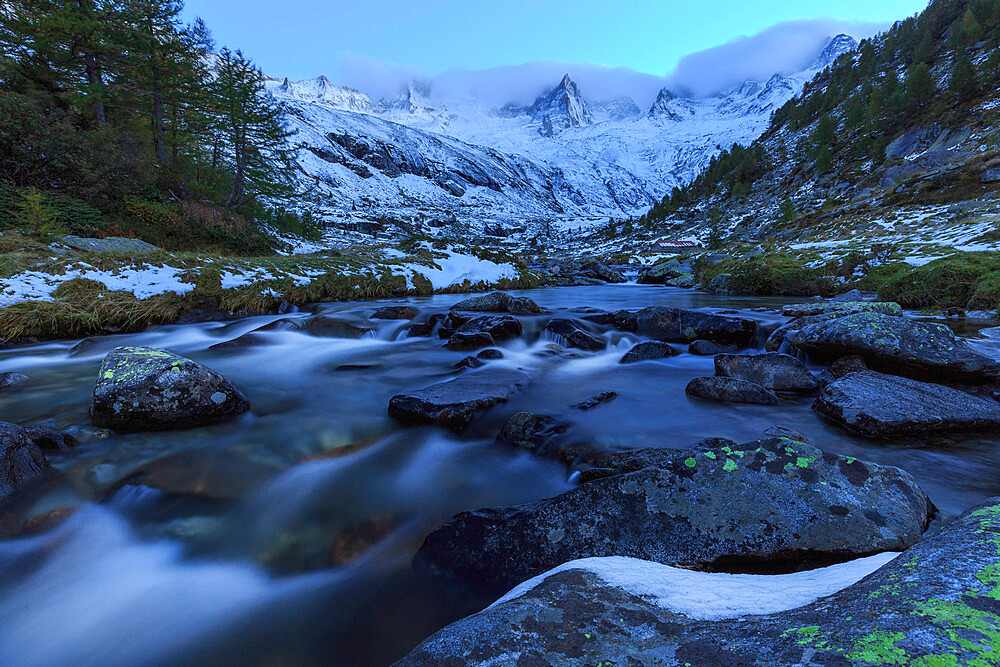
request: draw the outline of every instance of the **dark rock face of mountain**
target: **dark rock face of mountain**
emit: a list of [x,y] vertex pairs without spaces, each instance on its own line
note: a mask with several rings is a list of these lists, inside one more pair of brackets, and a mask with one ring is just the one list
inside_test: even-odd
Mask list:
[[566,74],[558,86],[546,94],[539,96],[528,110],[531,116],[537,119],[548,117],[556,130],[589,125],[593,123],[593,117],[588,104],[581,94],[575,82]]
[[656,99],[650,108],[648,114],[650,117],[667,119],[677,121],[682,117],[674,110],[670,104],[677,97],[669,90],[663,87],[660,91]]

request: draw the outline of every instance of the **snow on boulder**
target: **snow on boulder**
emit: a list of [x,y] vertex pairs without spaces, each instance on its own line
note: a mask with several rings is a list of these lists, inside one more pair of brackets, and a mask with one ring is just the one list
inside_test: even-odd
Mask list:
[[651,565],[616,559],[571,563],[515,597],[507,596],[485,610],[455,622],[431,636],[398,663],[402,667],[431,664],[461,666],[479,664],[567,665],[571,664],[652,665],[742,665],[762,667],[777,665],[984,665],[997,663],[996,639],[1000,631],[997,534],[1000,530],[1000,499],[994,498],[971,510],[900,555],[884,554],[808,572],[720,579],[720,575],[663,571]]
[[825,567],[786,574],[765,575],[701,572],[678,568],[640,559],[613,556],[579,559],[562,564],[517,586],[494,603],[491,608],[525,595],[553,575],[570,570],[583,570],[597,575],[604,583],[645,599],[668,612],[683,614],[691,619],[718,620],[752,614],[768,614],[798,608],[850,586],[896,558],[900,552],[886,552]]
[[118,347],[104,358],[93,394],[90,411],[94,425],[125,432],[157,430],[196,426],[223,420],[248,411],[249,404],[245,396],[226,378],[199,363],[157,348],[139,347]]

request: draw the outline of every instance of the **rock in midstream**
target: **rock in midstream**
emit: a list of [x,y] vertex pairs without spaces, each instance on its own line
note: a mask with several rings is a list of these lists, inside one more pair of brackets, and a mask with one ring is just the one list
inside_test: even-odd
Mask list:
[[695,569],[747,571],[816,562],[906,548],[920,540],[933,506],[908,473],[896,468],[825,453],[806,443],[785,438],[771,438],[732,448],[686,450],[650,450],[651,466],[592,480],[553,498],[523,505],[463,512],[429,535],[414,561],[422,568],[473,582],[509,587],[567,561],[592,556],[627,556]]
[[247,411],[250,406],[245,396],[228,379],[199,363],[157,348],[139,347],[118,347],[104,358],[93,394],[90,411],[94,425],[124,432],[157,430],[196,426],[224,420]]
[[498,368],[488,368],[480,371],[463,374],[457,378],[393,396],[390,401],[388,410],[389,416],[404,422],[418,424],[434,424],[456,430],[462,430],[481,412],[506,401],[517,391],[527,385],[528,377],[521,371]]

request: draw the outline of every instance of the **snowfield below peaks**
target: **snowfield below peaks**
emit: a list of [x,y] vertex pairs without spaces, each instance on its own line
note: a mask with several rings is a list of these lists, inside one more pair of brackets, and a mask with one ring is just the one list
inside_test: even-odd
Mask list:
[[600,102],[589,101],[569,76],[530,104],[487,109],[471,98],[439,99],[429,87],[409,84],[398,99],[375,102],[359,91],[334,85],[324,77],[299,82],[270,78],[265,82],[269,92],[289,105],[302,187],[308,190],[307,206],[324,219],[342,224],[346,220],[382,231],[391,220],[421,225],[431,220],[481,225],[495,223],[522,225],[534,221],[584,217],[622,218],[640,215],[671,190],[694,179],[717,153],[737,143],[747,145],[767,129],[772,112],[801,92],[808,81],[840,55],[857,47],[852,39],[842,36],[829,40],[809,70],[793,74],[777,74],[766,81],[752,81],[710,98],[682,98],[665,89],[645,112],[627,96]]

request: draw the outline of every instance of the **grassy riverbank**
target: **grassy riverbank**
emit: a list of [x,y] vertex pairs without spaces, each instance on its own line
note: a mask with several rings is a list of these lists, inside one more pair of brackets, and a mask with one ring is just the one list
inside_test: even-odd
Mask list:
[[0,235],[0,340],[7,343],[34,338],[69,338],[106,333],[129,332],[210,312],[219,317],[274,312],[283,301],[293,305],[327,301],[370,299],[501,289],[519,289],[536,287],[540,282],[519,260],[494,255],[487,250],[421,241],[405,244],[406,250],[383,247],[357,247],[308,255],[243,257],[224,257],[211,254],[161,251],[139,256],[116,253],[80,253],[56,244],[43,244],[15,231]]

